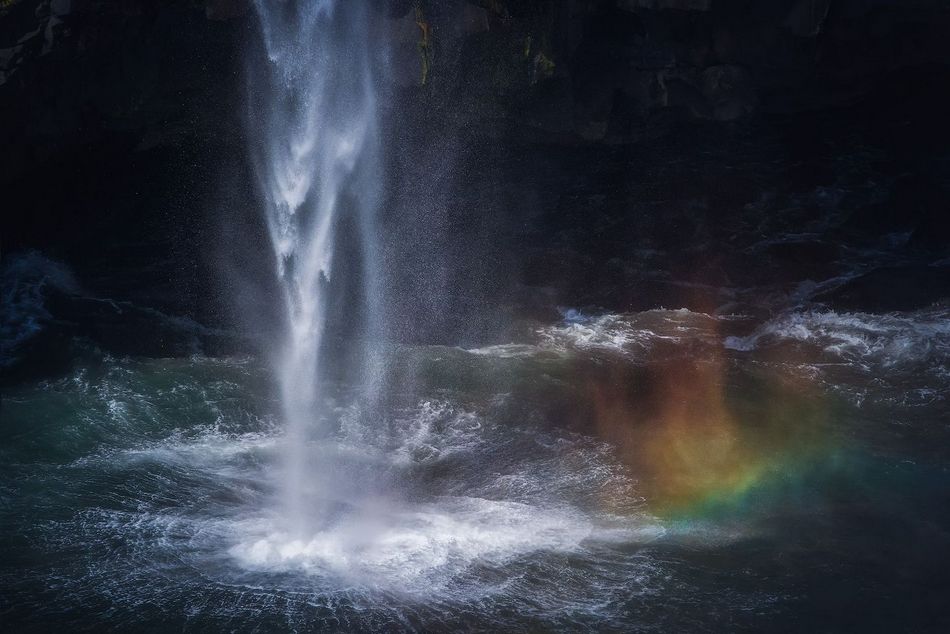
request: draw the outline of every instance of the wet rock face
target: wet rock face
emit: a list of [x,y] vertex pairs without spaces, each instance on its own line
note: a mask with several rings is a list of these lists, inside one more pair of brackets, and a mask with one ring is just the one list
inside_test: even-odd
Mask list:
[[[207,19],[202,4],[133,1],[117,3],[88,0],[19,0],[0,19],[0,95],[0,109],[4,114],[0,141],[17,152],[5,152],[0,161],[4,181],[17,177],[35,165],[87,142],[97,143],[105,136],[124,136],[129,143],[181,145],[190,133],[186,130],[216,125],[212,112],[223,97],[229,97],[237,60],[236,40],[241,30],[237,23],[225,26]],[[208,0],[208,17],[237,14],[243,3]]]
[[[453,102],[490,120],[502,114],[517,127],[551,132],[571,141],[622,143],[638,141],[662,119],[736,121],[761,113],[803,111],[848,105],[870,93],[884,75],[925,63],[950,64],[950,8],[938,0],[895,1],[773,0],[769,2],[690,0],[577,0],[555,3],[532,0],[421,2],[422,20],[430,26],[434,54],[427,80],[433,86],[427,99]],[[153,92],[159,81],[167,82],[170,94],[200,69],[212,76],[235,73],[233,67],[222,66],[220,53],[204,54],[225,30],[238,40],[248,41],[248,0],[206,0],[172,5],[138,0],[116,3],[93,0],[8,0],[0,10],[0,102],[41,97],[67,101],[58,110],[102,112],[128,107],[102,103],[124,78],[83,76],[84,92],[90,95],[82,104],[70,104],[75,86],[36,88],[36,67],[49,67],[72,76],[98,56],[125,57],[126,75],[135,76]],[[415,5],[407,0],[375,0],[379,15],[392,23],[394,81],[404,86],[418,86],[420,76]],[[160,78],[143,55],[131,55],[127,48],[134,37],[161,62],[174,64],[176,77]],[[51,122],[61,128],[78,129],[83,121]],[[157,117],[172,129],[179,112]],[[143,94],[140,101],[157,102],[151,94]],[[6,87],[25,68],[26,76]],[[144,117],[132,113],[133,126]]]
[[943,266],[899,266],[880,268],[859,277],[830,292],[818,296],[817,300],[826,302],[840,310],[871,312],[909,311],[925,308],[946,297],[950,291],[950,268]]
[[6,66],[0,91],[0,180],[4,221],[1,249],[5,258],[15,251],[35,249],[69,265],[93,296],[129,300],[210,321],[212,310],[205,297],[212,297],[210,256],[210,232],[225,195],[250,198],[246,177],[236,180],[243,188],[223,184],[240,170],[243,149],[240,102],[234,94],[241,76],[241,44],[246,35],[247,19],[208,20],[203,2],[183,3],[21,0],[0,16],[0,48],[19,47],[14,66]]
[[[414,212],[428,225],[422,252],[442,225],[466,230],[444,229],[439,248],[453,255],[445,270],[486,268],[473,254],[497,251],[477,293],[471,279],[457,282],[462,303],[489,305],[512,276],[512,297],[538,297],[540,315],[554,302],[627,308],[680,305],[689,287],[699,310],[723,306],[722,285],[795,284],[805,276],[815,282],[839,273],[850,244],[900,250],[900,257],[946,258],[950,244],[947,209],[950,135],[950,8],[942,0],[564,0],[424,0],[418,17],[413,0],[372,0],[392,49],[392,101],[399,116],[390,149],[409,174],[428,174],[417,190],[395,193],[427,204]],[[225,232],[231,243],[247,243],[239,259],[247,259],[261,228],[243,134],[244,51],[256,35],[248,0],[153,1],[149,0],[0,0],[0,199],[6,211],[2,250],[35,248],[71,264],[96,297],[109,297],[216,324],[214,268],[204,250]],[[421,86],[418,18],[431,27],[431,66]],[[927,268],[921,302],[938,294],[945,280]],[[856,287],[827,301],[865,305],[870,291]],[[780,233],[801,233],[789,243],[770,241]],[[265,272],[269,259],[251,265]]]
[[[706,0],[595,0],[553,3],[522,0],[478,3],[486,13],[477,32],[460,39],[452,36],[466,20],[468,2],[441,3],[431,10],[434,38],[444,53],[431,69],[432,84],[448,93],[447,99],[466,99],[450,89],[456,73],[485,88],[477,93],[487,112],[494,100],[500,100],[519,126],[533,126],[561,136],[565,133],[564,117],[551,116],[555,98],[558,112],[571,118],[569,133],[581,141],[614,143],[635,142],[663,119],[735,121],[759,114],[799,112],[847,106],[869,95],[887,74],[927,62],[950,63],[950,45],[941,34],[950,30],[950,10],[937,0],[923,0],[909,4],[892,1],[832,3],[828,0],[794,0],[710,2]],[[550,72],[541,77],[530,68],[539,53],[549,64]],[[418,63],[408,55],[402,63]]]
[[720,65],[707,68],[702,75],[703,94],[710,109],[712,118],[722,121],[730,121],[738,119],[750,114],[755,110],[758,100],[755,87],[747,71],[740,66],[728,65]]
[[628,10],[635,11],[639,9],[650,9],[654,10],[663,9],[672,9],[690,11],[709,11],[712,5],[711,0],[619,0],[618,5],[622,8]]
[[65,22],[74,7],[70,0],[47,0],[38,3],[21,0],[7,0],[0,4],[0,61],[0,87],[22,66],[37,56],[47,54],[60,44],[61,40],[69,34]]
[[211,20],[228,20],[241,17],[246,14],[250,7],[248,0],[205,0],[205,13],[207,18]]
[[791,7],[783,24],[791,33],[799,37],[809,38],[816,37],[820,32],[829,12],[830,0],[799,0]]

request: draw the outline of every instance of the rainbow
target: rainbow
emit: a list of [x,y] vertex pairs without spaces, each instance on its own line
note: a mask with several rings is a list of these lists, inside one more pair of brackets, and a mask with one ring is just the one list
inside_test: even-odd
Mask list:
[[606,382],[611,388],[593,387],[593,414],[598,433],[616,446],[621,457],[639,481],[639,488],[654,515],[673,520],[737,513],[756,507],[767,498],[793,494],[817,466],[835,458],[837,449],[829,430],[834,408],[807,382],[777,375],[748,376],[728,372],[722,358],[697,360],[682,359],[650,365],[637,385],[615,381]]

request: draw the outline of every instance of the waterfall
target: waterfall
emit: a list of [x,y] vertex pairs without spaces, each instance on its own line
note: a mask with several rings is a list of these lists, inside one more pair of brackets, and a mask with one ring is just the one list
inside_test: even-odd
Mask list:
[[262,45],[249,66],[249,133],[251,152],[265,204],[266,222],[281,290],[285,321],[283,340],[276,348],[273,361],[287,434],[285,492],[286,512],[296,530],[304,530],[315,513],[313,488],[320,486],[319,466],[310,461],[307,445],[327,431],[321,428],[321,372],[326,362],[328,308],[344,303],[353,346],[359,346],[364,388],[374,382],[371,343],[379,339],[382,319],[376,226],[381,194],[378,77],[386,62],[384,39],[375,35],[369,3],[346,0],[255,1]]

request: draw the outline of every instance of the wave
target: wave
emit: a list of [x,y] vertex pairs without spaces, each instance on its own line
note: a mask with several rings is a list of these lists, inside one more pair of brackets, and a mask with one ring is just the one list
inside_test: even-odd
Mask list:
[[938,306],[923,310],[880,314],[855,312],[845,313],[821,309],[789,311],[757,325],[747,315],[712,315],[685,310],[659,309],[635,313],[589,316],[574,310],[567,310],[561,323],[536,327],[532,343],[511,343],[466,350],[470,354],[502,361],[513,360],[591,358],[607,355],[636,365],[680,359],[746,358],[774,373],[808,379],[860,406],[868,401],[899,406],[927,406],[950,397],[950,307]]
[[728,337],[724,341],[725,349],[798,366],[815,377],[832,391],[842,395],[856,405],[872,402],[907,407],[926,406],[950,398],[950,307],[937,307],[919,311],[882,314],[846,313],[818,310],[788,313],[764,323],[749,335]]
[[50,289],[68,293],[78,292],[79,286],[73,274],[66,265],[46,257],[35,251],[29,251],[6,257],[0,270],[0,336],[0,368],[12,365],[16,360],[15,353],[20,346],[43,330],[51,316],[45,305],[46,294]]
[[716,347],[719,341],[719,332],[724,324],[743,321],[748,318],[741,315],[714,316],[682,309],[659,309],[627,314],[605,314],[591,317],[573,309],[563,311],[564,318],[561,323],[536,328],[534,334],[536,341],[530,344],[518,343],[501,344],[466,350],[471,354],[501,358],[525,358],[545,353],[563,356],[574,353],[603,353],[616,354],[632,359],[642,358],[657,348],[673,348],[687,344]]
[[798,342],[819,348],[832,357],[856,363],[869,369],[873,366],[884,367],[924,363],[933,360],[945,361],[950,355],[950,309],[938,308],[910,313],[894,313],[879,315],[863,313],[839,313],[832,311],[811,311],[790,313],[767,322],[746,337],[727,337],[724,342],[725,348],[746,352],[787,342]]

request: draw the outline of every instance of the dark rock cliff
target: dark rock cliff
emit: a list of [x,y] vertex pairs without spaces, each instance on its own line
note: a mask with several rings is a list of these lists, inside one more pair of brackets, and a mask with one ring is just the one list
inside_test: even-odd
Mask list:
[[[946,213],[950,176],[950,5],[939,0],[470,0],[374,0],[391,39],[393,92],[391,197],[404,200],[402,217],[430,223],[425,242],[455,259],[448,313],[469,324],[490,296],[507,312],[547,315],[551,306],[591,304],[619,310],[665,303],[714,309],[744,301],[741,287],[787,297],[807,279],[813,283],[877,266],[855,255],[876,249],[890,257],[888,280],[897,284],[945,260],[950,233]],[[87,294],[140,304],[212,325],[231,325],[221,269],[270,267],[266,254],[252,252],[260,229],[243,136],[244,49],[256,38],[253,14],[244,0],[162,2],[146,0],[5,0],[0,3],[0,148],[4,254],[34,248],[71,265]],[[848,308],[875,306],[871,282],[846,295]],[[394,262],[410,278],[432,264],[399,257]],[[913,305],[944,296],[941,272],[925,293]],[[412,336],[447,331],[447,317]],[[426,289],[405,293],[407,312]],[[412,179],[413,169],[436,176]]]

